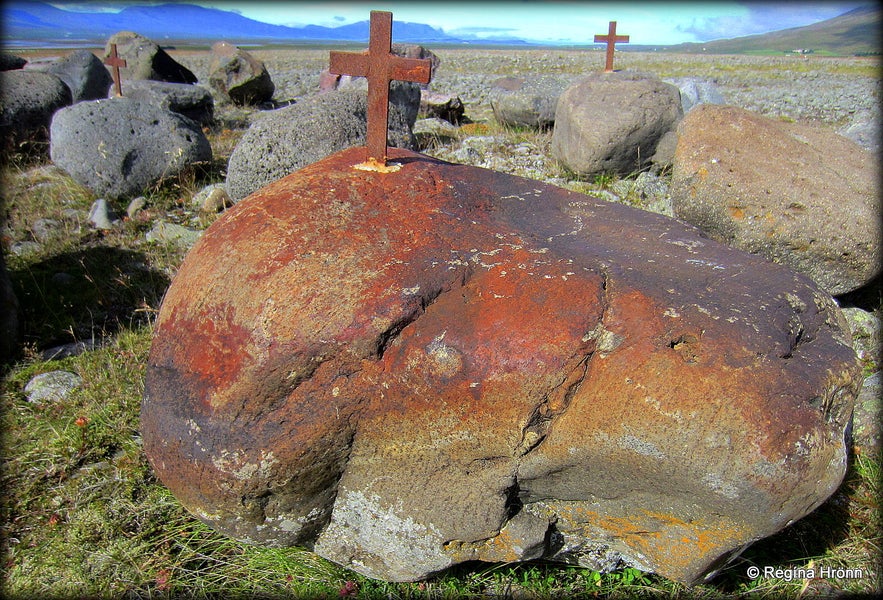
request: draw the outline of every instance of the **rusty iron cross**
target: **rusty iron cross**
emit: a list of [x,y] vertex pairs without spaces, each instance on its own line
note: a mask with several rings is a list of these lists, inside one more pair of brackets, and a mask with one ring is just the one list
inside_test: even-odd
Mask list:
[[594,37],[594,43],[607,43],[606,55],[605,72],[613,72],[614,51],[616,42],[629,43],[629,36],[625,35],[616,36],[616,21],[610,21],[607,35],[596,34]]
[[356,53],[332,51],[330,55],[330,72],[334,74],[360,76],[368,78],[367,121],[367,163],[376,163],[381,167],[386,167],[387,155],[388,107],[390,82],[394,80],[422,83],[428,83],[431,75],[431,61],[424,59],[410,59],[397,56],[391,53],[392,21],[392,13],[381,11],[371,11],[369,48],[367,53]]
[[117,44],[111,44],[111,54],[103,63],[112,67],[113,79],[116,96],[122,96],[120,67],[126,67],[127,63],[126,60],[118,57]]

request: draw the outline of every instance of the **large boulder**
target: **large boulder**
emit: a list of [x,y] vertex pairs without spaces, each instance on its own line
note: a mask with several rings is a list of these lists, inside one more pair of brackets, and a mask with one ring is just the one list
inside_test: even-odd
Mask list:
[[[110,37],[105,47],[103,59],[110,57],[112,44],[116,44],[118,56],[126,61],[126,67],[119,68],[122,81],[143,79],[161,81],[172,83],[194,83],[198,80],[191,71],[176,61],[153,41],[139,34],[129,31],[120,31]],[[123,84],[123,94],[125,95],[127,87]]]
[[405,150],[389,151],[401,170],[389,174],[353,169],[365,156],[354,147],[281,179],[228,210],[192,248],[166,295],[156,323],[140,420],[144,449],[159,477],[194,515],[238,539],[277,546],[308,545],[321,555],[377,579],[415,580],[467,560],[508,562],[545,556],[603,569],[629,564],[685,582],[695,581],[752,542],[772,534],[820,505],[839,486],[847,465],[845,434],[862,378],[844,318],[831,298],[799,273],[712,241],[679,221],[506,174],[443,162]]
[[209,143],[199,126],[190,119],[143,102],[124,98],[79,103],[58,112],[52,120],[50,154],[52,161],[70,174],[73,178],[99,195],[109,198],[133,197],[141,194],[146,187],[165,177],[174,176],[190,164],[211,160],[212,155]]
[[608,172],[626,174],[633,173],[649,163],[662,136],[673,128],[683,115],[678,88],[653,77],[633,72],[595,73],[582,79],[570,87],[559,97],[551,145],[551,154],[572,172],[588,175]]
[[544,129],[550,128],[554,124],[556,110],[559,98],[564,91],[574,83],[574,76],[563,76],[548,75],[544,76],[518,77],[505,77],[494,81],[487,97],[496,119],[501,124],[508,126]]
[[200,85],[169,83],[150,80],[134,80],[127,83],[124,93],[126,97],[135,100],[139,100],[169,111],[181,114],[202,125],[207,125],[213,122],[214,116],[214,100],[210,90]]
[[[364,146],[366,133],[366,92],[359,89],[335,91],[303,99],[292,106],[263,114],[250,127],[231,154],[227,172],[227,191],[233,201],[237,202],[262,187],[302,167],[343,149],[353,146]],[[419,107],[419,88],[410,83],[392,82],[391,88],[389,114],[389,144],[395,146],[412,148],[416,145],[412,130]]]
[[29,62],[24,58],[8,52],[0,51],[0,71],[14,70],[21,69]]
[[71,91],[73,102],[106,98],[113,80],[106,66],[91,52],[81,48],[50,64],[46,71],[59,77],[68,87]]
[[11,70],[0,72],[0,141],[4,145],[0,150],[9,150],[19,143],[44,143],[48,138],[49,127],[53,114],[61,108],[70,105],[72,100],[71,92],[61,79],[54,75],[37,71]]
[[221,97],[239,105],[259,104],[271,99],[275,90],[275,86],[264,63],[248,52],[225,41],[214,43],[211,49],[211,60],[209,68],[209,85]]
[[788,266],[811,277],[831,294],[842,294],[861,287],[880,271],[881,233],[880,171],[877,157],[827,128],[773,120],[733,106],[699,105],[680,123],[673,167],[671,192],[676,216],[695,225],[715,239]]

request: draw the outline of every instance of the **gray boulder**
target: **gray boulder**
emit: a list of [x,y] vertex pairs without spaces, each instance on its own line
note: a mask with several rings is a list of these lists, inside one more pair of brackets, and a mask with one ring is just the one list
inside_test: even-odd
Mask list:
[[713,82],[704,79],[693,77],[682,77],[680,78],[669,78],[664,81],[678,87],[681,95],[681,100],[683,112],[686,113],[697,105],[706,103],[711,104],[724,104],[725,100],[721,92]]
[[[234,150],[228,163],[227,190],[231,200],[237,202],[271,182],[347,147],[365,145],[367,96],[360,89],[334,91],[303,99],[292,106],[263,114],[253,123]],[[413,93],[400,91],[416,89],[412,85],[393,82],[391,89],[389,142],[391,146],[413,148],[415,144],[412,128],[419,106],[419,87],[417,91],[415,107]],[[402,98],[412,101],[403,107]]]
[[[393,81],[390,85],[389,101],[391,106],[402,112],[403,117],[409,128],[413,127],[421,109],[422,92],[418,83],[398,81]],[[367,79],[363,77],[342,76],[337,86],[338,91],[359,91],[363,94],[367,95],[368,84]],[[389,135],[400,135],[391,131]],[[392,120],[389,127],[393,128]]]
[[59,77],[68,87],[71,91],[73,102],[101,99],[107,97],[109,88],[112,84],[112,78],[106,66],[91,52],[81,48],[54,62],[47,68],[47,72],[51,73]]
[[22,57],[6,52],[0,50],[0,71],[4,71],[21,69],[26,65],[28,61]]
[[881,252],[879,165],[875,156],[829,129],[767,118],[737,107],[702,104],[688,113],[678,128],[679,137],[672,170],[672,201],[678,217],[702,229],[712,238],[785,265],[812,278],[830,294],[839,295],[860,288],[879,272]]
[[50,156],[54,163],[65,170],[77,181],[93,190],[96,194],[110,198],[132,197],[142,193],[144,188],[166,177],[173,176],[192,163],[212,160],[212,152],[208,141],[197,124],[183,116],[140,101],[123,98],[78,103],[58,112],[51,124]]
[[883,133],[883,128],[881,128],[881,113],[879,109],[872,111],[862,111],[855,115],[851,122],[838,130],[839,134],[853,141],[864,149],[874,153],[879,153],[880,149],[880,140]]
[[549,128],[554,124],[556,109],[560,95],[575,82],[573,76],[532,76],[530,77],[505,77],[495,81],[488,95],[488,100],[498,122],[506,126],[541,128]]
[[551,146],[551,154],[572,172],[587,175],[608,172],[628,174],[645,166],[654,155],[660,138],[674,127],[683,114],[679,92],[676,87],[651,76],[630,72],[595,73],[572,85],[560,97],[556,113]]
[[45,141],[53,114],[60,108],[70,105],[72,99],[71,92],[61,79],[52,74],[34,71],[13,70],[0,72],[0,138],[7,151],[20,142],[38,142]]
[[24,391],[30,403],[61,402],[75,390],[82,386],[82,379],[79,375],[67,371],[57,370],[40,374],[32,378],[25,386]]
[[[210,124],[214,118],[214,100],[210,91],[206,88],[198,85],[162,82],[150,80],[134,80],[127,83],[123,94],[128,98],[145,102],[169,111],[181,114],[202,125]],[[106,89],[104,98],[108,95]]]
[[275,86],[263,62],[248,52],[227,42],[222,41],[214,44],[211,49],[211,60],[209,70],[209,86],[222,97],[240,105],[258,104],[270,100],[275,90]]
[[[194,83],[198,80],[190,70],[177,62],[155,43],[149,39],[134,32],[128,31],[121,31],[113,35],[106,44],[103,59],[107,59],[111,54],[111,45],[116,43],[118,56],[127,62],[126,67],[120,67],[120,74],[123,81],[137,79],[145,79],[175,83]],[[126,95],[126,87],[124,83],[122,94]]]

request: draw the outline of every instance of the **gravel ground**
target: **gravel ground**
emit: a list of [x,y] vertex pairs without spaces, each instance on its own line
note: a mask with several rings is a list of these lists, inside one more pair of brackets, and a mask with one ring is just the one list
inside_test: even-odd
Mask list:
[[[661,78],[690,77],[713,83],[727,102],[765,115],[803,121],[817,121],[840,127],[848,124],[858,116],[879,114],[881,94],[880,62],[875,58],[775,57],[624,52],[617,55],[616,68],[648,72]],[[490,118],[486,98],[492,82],[501,76],[558,73],[578,76],[598,70],[603,61],[603,52],[595,50],[507,50],[439,49],[434,51],[442,60],[431,86],[431,90],[458,95],[467,104],[467,116],[477,121]],[[275,100],[282,101],[317,93],[319,73],[328,65],[328,49],[253,50],[254,55],[264,61],[276,86]],[[188,51],[174,54],[176,59],[194,72],[201,81],[208,81],[209,52]]]

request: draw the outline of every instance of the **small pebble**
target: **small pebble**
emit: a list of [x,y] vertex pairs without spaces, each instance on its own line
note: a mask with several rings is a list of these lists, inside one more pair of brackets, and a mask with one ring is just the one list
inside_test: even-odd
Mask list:
[[74,373],[59,370],[40,374],[31,379],[25,386],[24,391],[30,403],[57,402],[64,400],[72,391],[82,386],[82,379]]

